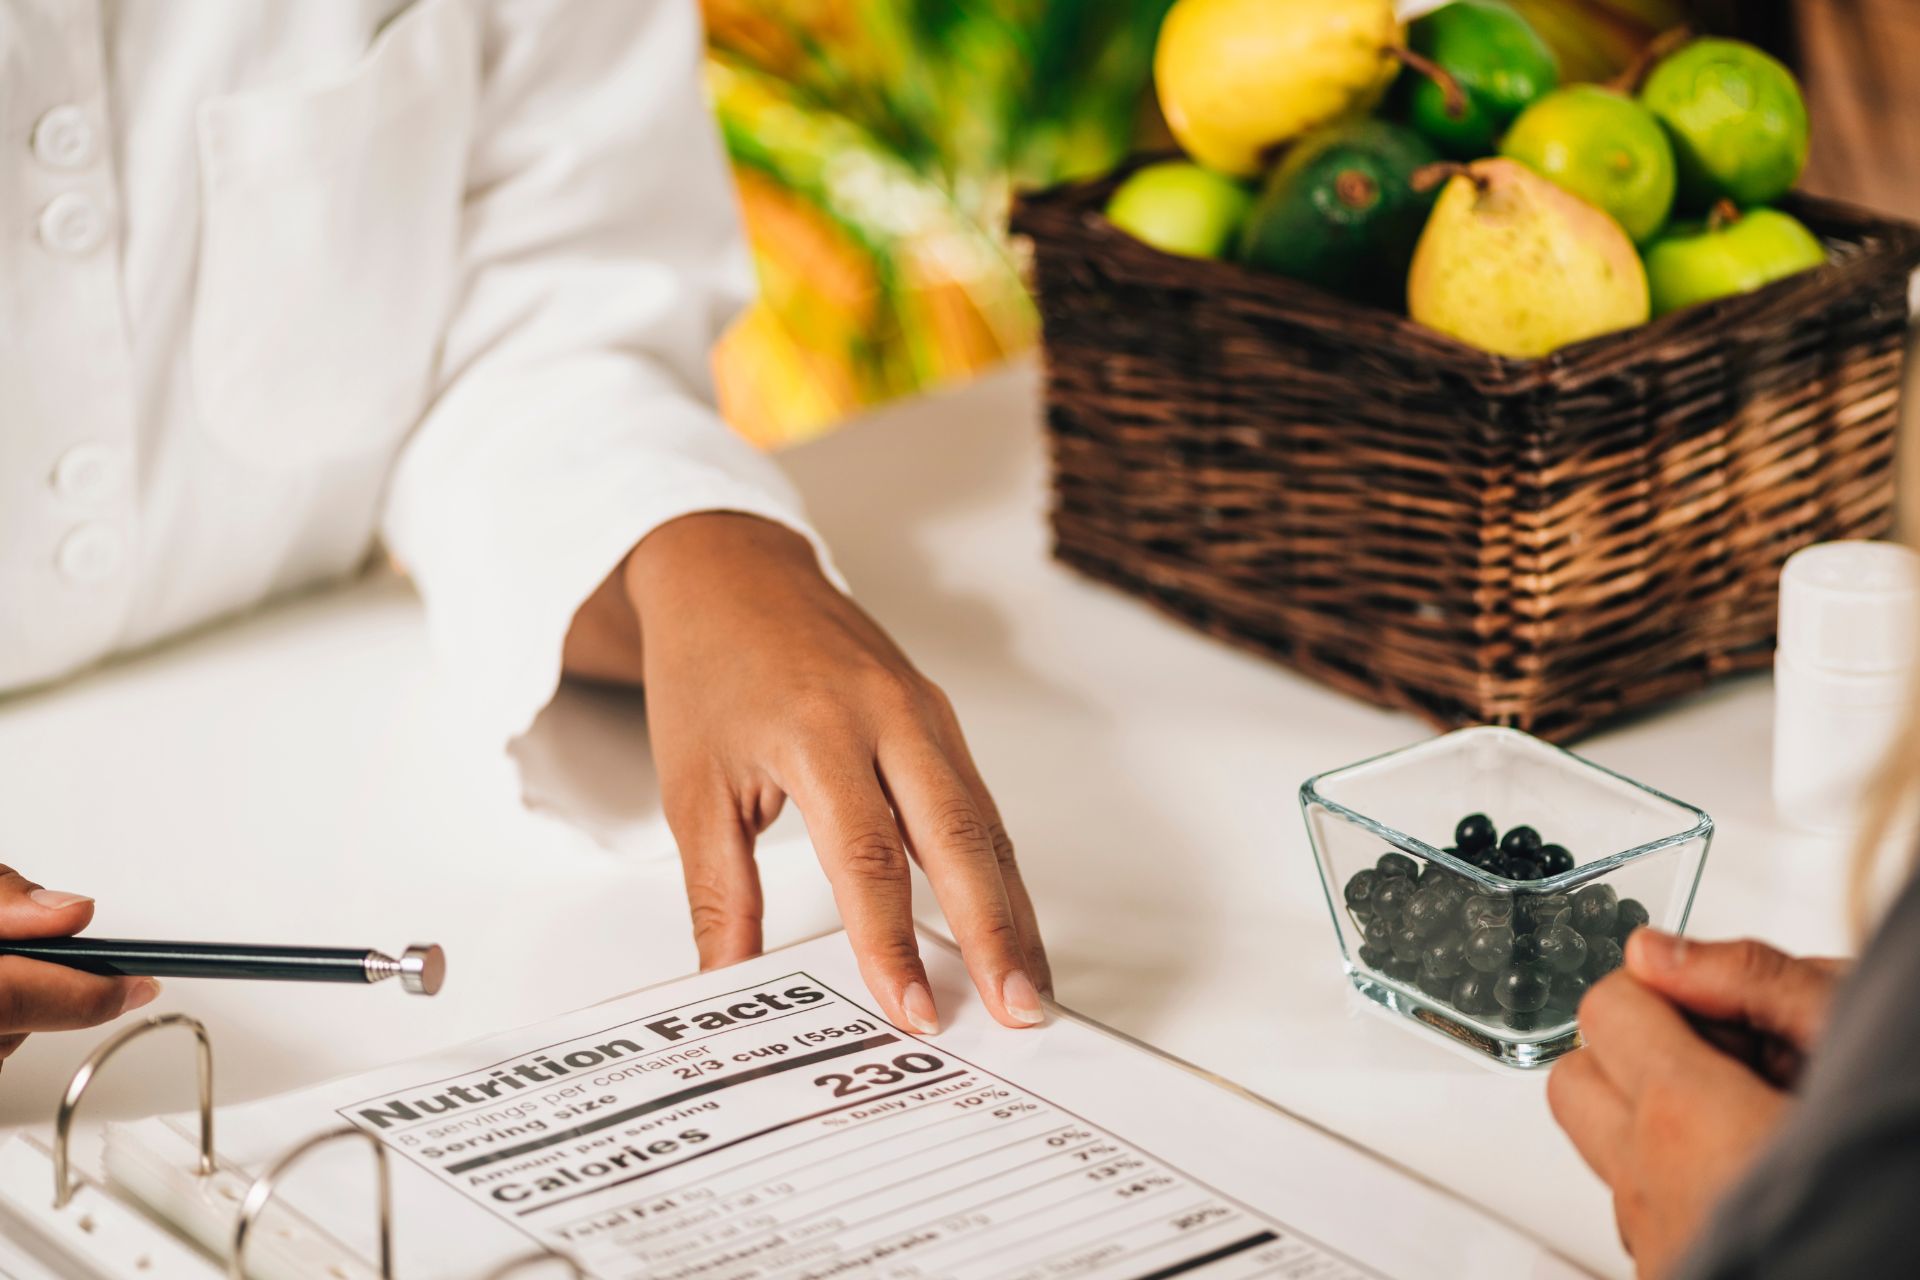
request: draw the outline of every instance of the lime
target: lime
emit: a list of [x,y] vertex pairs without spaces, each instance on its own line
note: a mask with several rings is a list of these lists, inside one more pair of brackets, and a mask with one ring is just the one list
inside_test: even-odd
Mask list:
[[1719,198],[1730,198],[1743,207],[1767,204],[1790,191],[1806,164],[1810,126],[1804,99],[1790,71],[1773,57],[1744,42],[1717,38],[1695,40],[1657,65],[1641,90],[1641,99],[1672,133],[1679,169],[1681,203],[1690,211],[1705,211]]
[[1612,215],[1636,242],[1645,242],[1665,225],[1673,204],[1676,183],[1675,156],[1664,129],[1648,110],[1624,94],[1596,85],[1579,84],[1554,91],[1524,111],[1501,143],[1500,152]]
[[1747,292],[1777,280],[1823,265],[1828,258],[1824,245],[1801,223],[1786,213],[1764,208],[1693,223],[1676,225],[1646,248],[1645,256],[1655,316],[1726,296]]
[[1409,122],[1445,153],[1464,160],[1486,156],[1507,126],[1526,106],[1558,85],[1558,67],[1553,52],[1524,18],[1500,0],[1457,0],[1409,24],[1408,45],[1452,75],[1465,94],[1464,110],[1457,115],[1448,110],[1447,95],[1435,81],[1410,68],[1404,75],[1409,83],[1407,107]]
[[1147,166],[1129,177],[1112,196],[1106,210],[1109,219],[1141,241],[1169,253],[1202,258],[1221,258],[1236,240],[1253,199],[1249,191],[1234,180],[1191,163],[1174,161]]

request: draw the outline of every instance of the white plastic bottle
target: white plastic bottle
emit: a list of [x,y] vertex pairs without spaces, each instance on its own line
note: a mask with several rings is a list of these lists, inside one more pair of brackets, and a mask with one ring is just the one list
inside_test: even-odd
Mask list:
[[1905,717],[1920,652],[1920,554],[1885,541],[1840,541],[1808,547],[1787,560],[1781,579],[1773,759],[1773,794],[1780,819],[1805,831],[1842,831],[1858,823],[1865,791]]

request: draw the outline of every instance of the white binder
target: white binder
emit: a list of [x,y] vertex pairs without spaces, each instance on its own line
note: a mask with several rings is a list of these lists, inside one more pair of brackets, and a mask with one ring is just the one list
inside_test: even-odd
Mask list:
[[[165,1014],[134,1024],[101,1044],[76,1070],[55,1113],[53,1143],[20,1133],[0,1144],[0,1278],[17,1280],[395,1280],[391,1258],[392,1218],[386,1147],[363,1131],[349,1126],[321,1131],[292,1146],[255,1178],[221,1161],[214,1145],[212,1044],[204,1024],[184,1014]],[[167,1129],[179,1141],[166,1150],[108,1139],[104,1150],[105,1182],[73,1169],[68,1155],[73,1119],[87,1088],[106,1060],[126,1044],[147,1033],[175,1026],[193,1035],[198,1047],[198,1133]],[[290,1170],[313,1150],[336,1143],[364,1144],[371,1150],[374,1172],[369,1196],[376,1208],[380,1257],[370,1262],[306,1219],[281,1205],[265,1222],[262,1215]],[[560,1253],[544,1250],[513,1259],[487,1277],[583,1276],[577,1265]]]

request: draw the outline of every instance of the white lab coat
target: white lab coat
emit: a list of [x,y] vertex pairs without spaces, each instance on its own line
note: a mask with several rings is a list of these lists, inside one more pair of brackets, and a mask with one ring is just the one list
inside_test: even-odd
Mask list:
[[356,571],[381,537],[421,588],[436,644],[485,724],[506,739],[522,731],[552,695],[572,614],[649,529],[691,511],[728,508],[807,528],[777,471],[727,430],[711,408],[708,348],[752,287],[724,157],[699,84],[700,36],[695,0],[0,0],[0,690],[43,682],[277,594]]

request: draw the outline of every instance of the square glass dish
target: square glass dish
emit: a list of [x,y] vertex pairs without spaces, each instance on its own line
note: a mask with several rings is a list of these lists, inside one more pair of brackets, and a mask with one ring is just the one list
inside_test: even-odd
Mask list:
[[[1367,998],[1503,1063],[1518,1067],[1542,1066],[1579,1044],[1573,1011],[1589,985],[1618,965],[1627,934],[1641,923],[1678,933],[1686,922],[1712,837],[1714,823],[1706,813],[1518,730],[1477,726],[1314,777],[1300,787],[1302,808],[1349,978]],[[1491,823],[1462,825],[1473,814]]]

